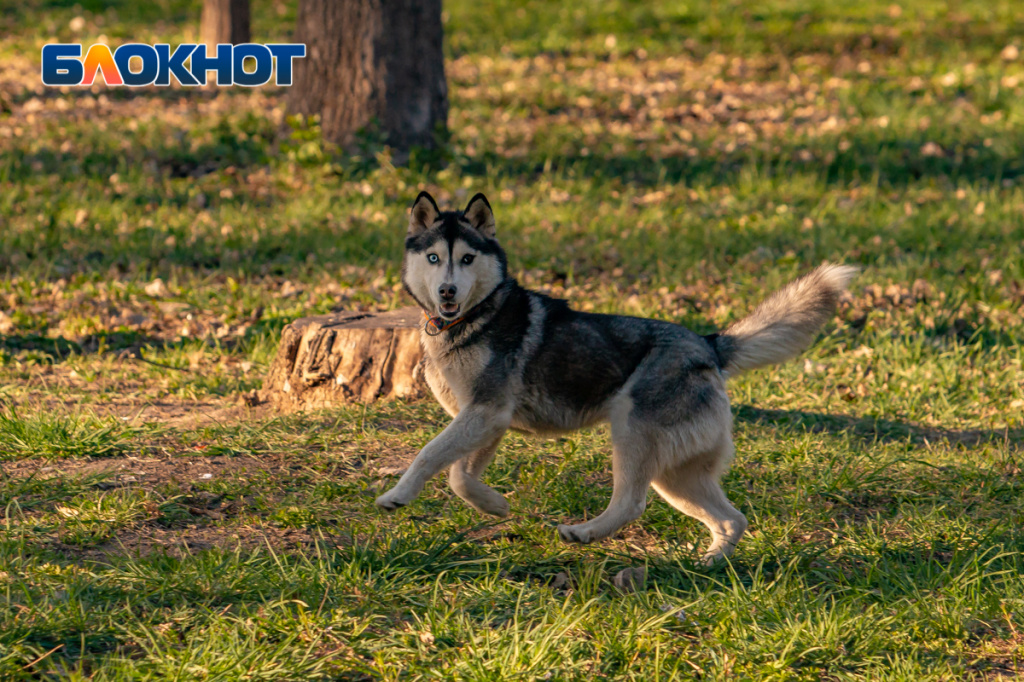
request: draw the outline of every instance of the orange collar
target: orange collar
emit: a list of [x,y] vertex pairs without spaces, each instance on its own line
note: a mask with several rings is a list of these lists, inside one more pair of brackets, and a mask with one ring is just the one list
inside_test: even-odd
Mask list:
[[424,326],[425,333],[430,336],[436,336],[465,320],[465,315],[454,320],[448,321],[440,317],[432,317],[424,310],[423,314],[426,319]]

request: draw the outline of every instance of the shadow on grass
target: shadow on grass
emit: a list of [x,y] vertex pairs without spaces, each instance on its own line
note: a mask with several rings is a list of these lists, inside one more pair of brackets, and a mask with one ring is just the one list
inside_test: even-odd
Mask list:
[[82,352],[83,348],[81,344],[63,337],[49,337],[38,334],[30,334],[18,335],[0,335],[0,351],[13,353],[26,352],[37,354],[43,358],[52,361],[64,360],[71,355]]
[[[193,148],[186,142],[154,146],[140,140],[130,153],[117,147],[119,140],[115,138],[108,139],[103,146],[79,153],[61,151],[55,142],[51,145],[33,146],[31,152],[24,148],[13,148],[6,154],[0,171],[8,182],[22,182],[37,179],[40,173],[56,175],[60,180],[75,181],[84,177],[105,180],[113,173],[131,173],[147,162],[154,163],[158,173],[172,178],[199,177],[229,166],[243,168],[267,162],[275,133],[260,119],[254,118],[236,129],[223,122],[214,126],[214,140]],[[134,192],[137,204],[166,203],[166,198],[154,189],[149,187],[150,196],[141,191]]]
[[[503,176],[521,179],[561,173],[609,180],[614,179],[644,187],[671,184],[735,184],[742,174],[751,171],[762,177],[786,177],[796,174],[813,174],[829,185],[845,185],[855,181],[878,182],[881,186],[900,187],[929,178],[943,178],[954,184],[960,181],[997,183],[1024,177],[1024,159],[1018,151],[1024,147],[1024,132],[1011,133],[1001,149],[985,145],[985,137],[977,133],[956,138],[956,147],[938,155],[922,153],[922,148],[929,140],[922,137],[903,138],[880,135],[877,131],[864,130],[841,136],[850,146],[838,153],[839,137],[831,136],[796,143],[785,141],[771,152],[756,148],[727,152],[704,149],[697,155],[656,156],[639,151],[620,155],[561,155],[544,158],[536,156],[509,158],[489,151],[458,162],[464,174],[483,177]],[[814,157],[809,161],[799,161],[799,156],[808,151]]]
[[838,435],[847,434],[868,442],[909,442],[922,445],[942,441],[952,444],[973,447],[990,443],[1001,443],[1014,452],[1024,449],[1024,428],[954,430],[925,426],[893,420],[809,412],[805,411],[764,409],[745,405],[737,405],[735,412],[736,418],[740,421],[756,424],[788,427],[806,431]]
[[[747,556],[738,553],[730,562],[708,567],[699,562],[700,552],[671,547],[664,553],[619,554],[613,550],[597,557],[569,546],[553,553],[530,552],[532,558],[520,556],[507,565],[502,561],[501,579],[544,587],[562,571],[576,579],[599,571],[610,583],[597,588],[610,594],[618,594],[609,579],[624,566],[647,565],[647,586],[687,590],[707,580],[734,574],[740,583],[749,585],[755,578],[796,570],[815,586],[846,585],[852,582],[876,586],[888,577],[876,569],[883,566],[905,577],[909,568],[935,580],[957,573],[950,568],[984,562],[995,580],[1003,569],[1024,570],[1024,537],[1014,529],[1005,526],[995,529],[978,528],[976,533],[918,540],[901,538],[871,551],[856,551],[814,541]],[[479,526],[447,534],[393,535],[386,532],[354,542],[348,533],[316,540],[326,565],[353,567],[359,571],[400,582],[424,580],[433,583],[441,574],[454,581],[482,579],[494,573],[496,553],[488,541],[469,537]],[[190,562],[189,554],[171,554],[165,546],[153,545],[148,552],[127,551],[123,546],[111,552],[116,536],[99,552],[64,546],[59,551],[44,543],[30,545],[32,555],[47,557],[61,556],[112,565],[122,560],[175,567]],[[194,555],[214,561],[221,555],[243,562],[246,555],[259,556],[265,549],[257,545],[239,552],[239,537],[225,530]],[[884,586],[889,590],[909,595],[926,584],[923,578],[919,585],[912,581]],[[501,532],[499,554],[513,549],[519,537]],[[222,595],[222,603],[253,598],[243,586],[236,593]],[[302,555],[302,549],[279,547],[273,549],[282,558]],[[195,597],[188,582],[175,586],[179,596]],[[187,533],[177,537],[187,542]]]
[[1024,29],[1021,19],[1006,12],[979,12],[980,4],[961,3],[929,13],[926,2],[907,5],[908,13],[894,18],[885,3],[857,3],[855,11],[847,3],[692,3],[684,4],[631,2],[588,4],[585,11],[565,12],[559,4],[532,3],[530,12],[520,15],[510,9],[498,12],[502,22],[491,21],[496,11],[493,3],[453,2],[445,32],[451,50],[456,56],[500,51],[520,56],[593,54],[582,41],[614,30],[620,41],[619,51],[628,51],[637,43],[653,48],[657,53],[694,55],[699,58],[715,52],[748,55],[775,55],[793,59],[809,55],[846,56],[860,60],[899,55],[908,60],[924,54],[933,57],[958,52],[989,53],[1014,40]]
[[[225,548],[206,549],[178,559],[161,554],[80,562],[104,576],[118,576],[100,583],[84,582],[70,597],[87,614],[104,614],[128,607],[127,619],[189,608],[220,614],[262,610],[282,595],[327,609],[343,611],[347,616],[380,618],[383,611],[402,622],[423,613],[432,597],[421,597],[420,590],[434,595],[471,588],[456,615],[483,630],[506,627],[530,628],[546,619],[534,610],[520,614],[516,587],[521,585],[531,605],[549,585],[552,602],[569,606],[593,598],[597,609],[651,598],[669,617],[658,626],[695,640],[694,634],[721,626],[710,620],[716,611],[704,605],[682,608],[663,603],[662,595],[677,599],[720,599],[750,611],[742,615],[763,624],[770,630],[791,627],[787,643],[801,653],[790,666],[823,673],[844,668],[842,644],[814,641],[814,629],[787,623],[765,591],[790,591],[794,600],[795,623],[810,616],[829,617],[835,607],[891,609],[893,616],[877,624],[882,633],[921,624],[914,613],[896,615],[925,594],[946,589],[963,589],[967,579],[977,584],[974,589],[991,591],[996,601],[1005,582],[1022,569],[1019,539],[1007,534],[972,539],[965,545],[941,542],[894,546],[870,555],[814,550],[767,556],[706,568],[688,559],[624,557],[626,564],[646,566],[645,596],[625,595],[611,584],[622,563],[566,551],[554,560],[544,558],[516,563],[493,584],[496,562],[493,553],[466,542],[461,533],[450,537],[422,537],[410,543],[382,537],[369,544],[347,547],[323,543],[313,552],[268,552],[260,549],[242,553]],[[107,620],[92,616],[72,622],[22,618],[3,635],[6,641],[54,652],[53,660],[72,668],[82,659],[120,651],[122,656],[142,651]],[[963,661],[957,649],[944,646],[942,640],[928,646],[901,640],[883,646],[912,649],[915,656],[956,666]],[[50,604],[41,587],[32,584],[14,592],[13,603],[27,609],[31,599]],[[953,622],[950,638],[959,636],[956,626],[972,624],[968,615],[954,612],[927,624],[936,629]],[[462,646],[461,634],[444,629],[445,616],[441,615],[437,641],[445,648]],[[851,631],[841,642],[880,647],[865,630]],[[478,593],[494,593],[487,608]],[[395,594],[384,604],[381,595],[393,589]],[[355,600],[351,593],[372,595]]]
[[[114,331],[87,335],[80,341],[71,340],[62,336],[52,337],[29,333],[20,335],[0,335],[0,351],[11,353],[25,353],[41,362],[54,363],[62,362],[72,356],[105,353],[113,353],[121,356],[135,358],[147,363],[172,369],[179,368],[152,362],[144,358],[141,351],[147,347],[170,351],[180,350],[195,342],[195,339],[170,340],[134,331]],[[246,343],[251,343],[253,339],[268,330],[277,331],[287,323],[277,320],[272,320],[259,325],[259,329],[248,329],[244,337],[236,338],[219,339],[220,345],[229,350]]]
[[[706,151],[694,158],[684,156],[661,158],[639,152],[618,156],[572,156],[507,158],[491,153],[449,162],[461,165],[463,173],[496,182],[496,175],[520,181],[552,174],[592,178],[653,188],[674,183],[697,185],[704,183],[736,185],[749,172],[768,181],[801,174],[816,175],[828,185],[844,186],[861,181],[890,187],[907,186],[919,180],[943,180],[937,185],[951,188],[961,182],[997,187],[1002,181],[1024,178],[1024,156],[1004,150],[1024,148],[1024,131],[1016,132],[1004,147],[985,147],[983,139],[965,138],[959,151],[940,157],[923,156],[918,141],[876,138],[873,134],[853,138],[851,147],[830,162],[797,162],[798,144],[770,153],[729,154]],[[203,271],[272,268],[271,274],[287,274],[305,265],[307,253],[319,250],[320,266],[356,262],[379,266],[381,249],[372,245],[371,231],[352,231],[353,236],[333,250],[321,250],[323,240],[337,236],[320,219],[287,226],[283,232],[273,224],[253,242],[234,248],[219,237],[194,236],[186,246],[167,246],[164,233],[156,228],[137,228],[128,243],[109,254],[110,242],[91,238],[83,242],[77,230],[70,246],[65,234],[70,229],[54,222],[48,230],[52,235],[29,252],[30,263],[50,258],[72,272],[107,270],[113,264],[162,267],[172,264]],[[111,146],[75,156],[48,146],[39,151],[13,150],[1,165],[11,180],[28,180],[33,160],[42,163],[43,169],[72,183],[75,163],[81,166],[80,174],[100,179],[138,166],[147,159],[156,161],[157,174],[167,177],[196,177],[229,166],[243,168],[269,160],[274,143],[272,130],[242,137],[249,124],[222,130],[217,139],[194,150],[169,146],[151,149],[141,145],[129,158]],[[190,193],[181,189],[169,196],[158,184],[135,181],[118,200],[146,211],[162,205],[190,212]],[[746,249],[758,241],[783,251],[802,246],[800,235],[781,223],[778,234],[762,232],[738,239],[726,249]],[[892,228],[903,249],[910,249],[920,242],[920,227],[913,223]],[[263,205],[268,201],[241,193],[229,201],[241,210],[276,212],[276,208]],[[944,237],[944,249],[973,238],[965,233]],[[365,168],[345,176],[345,182],[371,176]],[[823,158],[827,147],[836,141],[817,141]],[[434,158],[426,168],[440,168],[443,161]]]
[[62,336],[52,337],[31,333],[16,335],[0,335],[0,350],[16,353],[26,352],[35,355],[38,359],[53,363],[62,361],[73,355],[95,354],[101,352],[125,353],[137,357],[140,349],[147,346],[170,348],[183,345],[178,342],[172,342],[135,331],[113,331],[87,335],[80,341],[71,340]]
[[[901,187],[927,178],[944,178],[953,181],[997,183],[1024,177],[1024,131],[1009,130],[1000,134],[999,145],[991,145],[991,132],[940,128],[901,136],[897,132],[861,127],[853,131],[807,139],[773,141],[728,152],[703,147],[695,157],[684,154],[663,156],[638,150],[622,154],[546,154],[542,147],[525,156],[510,157],[490,151],[451,160],[465,175],[492,178],[496,175],[519,179],[562,173],[620,181],[645,187],[684,182],[691,184],[733,184],[744,172],[755,171],[764,177],[785,177],[797,173],[814,174],[830,185],[845,185],[852,181],[876,181],[884,186]],[[53,146],[34,147],[32,152],[12,148],[4,170],[9,180],[25,180],[36,174],[41,163],[44,171],[74,180],[81,175],[103,177],[148,159],[157,161],[160,171],[174,177],[196,176],[227,165],[242,166],[268,162],[273,144],[283,133],[267,120],[254,115],[251,121],[236,129],[216,128],[216,141],[189,152],[187,144],[153,146],[140,141],[137,154],[125,154],[120,138],[113,138],[108,148],[77,155],[59,151]],[[149,89],[134,91],[121,90],[109,96],[114,100],[199,101],[213,97],[208,92],[171,89]],[[427,171],[448,165],[451,150],[413,150],[412,158]],[[351,164],[347,154],[336,159],[355,180],[374,171],[376,163]],[[921,153],[926,144],[938,142],[944,151]],[[671,124],[684,129],[690,120],[684,115]],[[722,131],[731,120],[721,121]]]
[[748,554],[741,549],[729,562],[706,567],[696,561],[696,553],[681,556],[663,555],[625,558],[633,566],[645,565],[647,569],[646,587],[669,591],[689,592],[710,582],[725,586],[732,582],[748,587],[788,576],[812,590],[839,593],[852,589],[863,594],[872,594],[880,604],[900,599],[914,599],[923,592],[952,588],[967,575],[987,576],[988,589],[998,592],[1003,581],[1024,569],[1024,537],[1003,525],[1000,529],[979,530],[975,535],[948,537],[942,536],[925,539],[894,539],[876,547],[840,549],[821,539],[769,549],[758,554]]

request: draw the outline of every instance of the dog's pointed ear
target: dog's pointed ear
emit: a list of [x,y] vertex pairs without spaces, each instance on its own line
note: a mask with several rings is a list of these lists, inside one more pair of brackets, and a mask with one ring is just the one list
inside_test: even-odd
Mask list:
[[411,208],[407,235],[412,236],[417,235],[431,227],[438,218],[440,211],[436,203],[430,194],[424,191],[418,195]]
[[478,192],[469,202],[464,212],[464,216],[476,230],[489,239],[496,239],[496,224],[492,209],[487,199],[484,194]]

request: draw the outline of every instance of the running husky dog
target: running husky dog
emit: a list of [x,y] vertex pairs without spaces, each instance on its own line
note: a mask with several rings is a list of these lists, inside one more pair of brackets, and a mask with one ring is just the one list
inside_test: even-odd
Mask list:
[[708,526],[713,540],[703,560],[709,563],[731,554],[748,525],[745,516],[728,501],[718,481],[733,457],[731,412],[725,386],[726,376],[789,359],[809,346],[820,327],[832,316],[842,291],[856,272],[853,267],[825,264],[782,289],[723,333],[702,336],[670,322],[572,311],[566,302],[522,288],[508,273],[506,255],[497,240],[493,210],[482,193],[473,197],[464,211],[440,211],[432,196],[423,191],[412,205],[402,273],[405,287],[426,313],[422,336],[427,384],[454,420],[420,452],[395,487],[375,500],[378,506],[392,510],[412,502],[430,478],[447,467],[452,490],[481,513],[505,517],[510,509],[505,497],[479,480],[507,429],[546,434],[566,432],[604,421],[611,423],[613,479],[611,502],[602,514],[584,523],[557,527],[563,541],[587,543],[607,537],[642,514],[650,485],[672,506]]

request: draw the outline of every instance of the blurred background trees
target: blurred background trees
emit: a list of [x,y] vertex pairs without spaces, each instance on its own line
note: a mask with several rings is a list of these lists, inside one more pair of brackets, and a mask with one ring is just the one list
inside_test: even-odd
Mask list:
[[[307,44],[307,57],[296,62],[294,84],[289,93],[288,104],[290,112],[306,116],[319,116],[324,138],[343,147],[351,145],[359,131],[373,130],[403,158],[412,146],[432,148],[446,129],[448,102],[444,66],[441,0],[302,0],[299,4],[294,41]],[[251,41],[249,0],[204,0],[199,36],[211,55],[218,43],[243,43]]]
[[208,46],[208,54],[213,54],[213,47],[219,43],[230,43],[234,44],[250,42],[251,38],[249,0],[204,0],[200,26],[200,41]]
[[303,0],[299,3],[295,41],[307,44],[307,57],[296,62],[295,81],[289,93],[289,110],[296,114],[319,115],[324,138],[343,146],[349,145],[357,132],[369,126],[378,129],[385,141],[401,154],[413,146],[434,147],[437,134],[446,127],[448,102],[442,46],[443,33],[440,0]]

